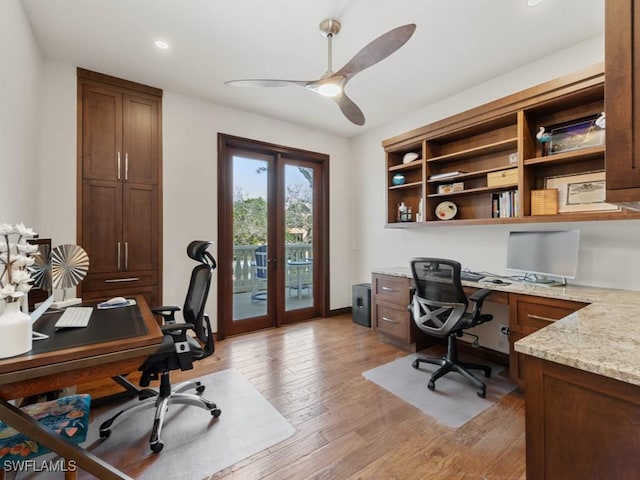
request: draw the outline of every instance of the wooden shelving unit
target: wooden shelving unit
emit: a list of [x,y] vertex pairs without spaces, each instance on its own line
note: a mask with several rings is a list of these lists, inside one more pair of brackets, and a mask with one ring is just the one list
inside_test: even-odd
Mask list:
[[[604,171],[605,144],[547,154],[548,148],[535,137],[542,126],[546,132],[589,119],[594,119],[604,111],[604,67],[601,63],[581,72],[540,85],[381,142],[386,153],[388,174],[387,195],[387,228],[409,228],[430,225],[459,225],[560,222],[640,218],[640,213],[624,210],[591,211],[541,215],[531,215],[531,191],[543,189],[548,178]],[[451,201],[457,205],[457,214],[452,220],[439,220],[434,212],[441,201]],[[410,222],[399,222],[398,207],[402,203],[423,214]],[[496,201],[510,202],[509,217],[496,217]],[[404,165],[402,160],[407,152],[417,152],[420,158]],[[406,177],[404,185],[394,185],[392,179],[398,172]]]

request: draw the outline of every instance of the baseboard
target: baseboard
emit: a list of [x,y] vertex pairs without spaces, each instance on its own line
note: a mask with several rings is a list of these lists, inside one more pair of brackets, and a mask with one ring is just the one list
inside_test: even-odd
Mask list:
[[344,308],[329,310],[328,315],[327,313],[326,318],[334,317],[344,315],[351,315],[352,313],[352,307],[344,307]]

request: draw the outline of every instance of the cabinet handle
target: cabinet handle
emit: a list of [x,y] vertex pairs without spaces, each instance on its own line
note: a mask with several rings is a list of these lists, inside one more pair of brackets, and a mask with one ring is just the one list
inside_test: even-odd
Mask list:
[[121,266],[121,243],[119,242],[117,242],[117,270],[120,270]]
[[120,180],[121,178],[121,153],[119,152],[117,152],[117,179]]
[[382,315],[382,320],[386,322],[394,324],[397,324],[400,323],[390,318],[383,316]]
[[558,319],[554,319],[546,317],[536,315],[532,314],[527,314],[528,318],[536,320],[541,320],[550,322],[554,322]]
[[128,181],[128,176],[129,164],[128,157],[128,153],[129,152],[125,153],[125,181]]
[[384,286],[383,287],[382,285],[381,290],[389,292],[398,292],[398,290],[396,289]]
[[139,277],[128,277],[130,278],[125,278],[113,279],[105,280],[105,283],[115,283],[130,282],[139,281]]
[[128,270],[128,242],[124,242],[125,248],[125,270]]

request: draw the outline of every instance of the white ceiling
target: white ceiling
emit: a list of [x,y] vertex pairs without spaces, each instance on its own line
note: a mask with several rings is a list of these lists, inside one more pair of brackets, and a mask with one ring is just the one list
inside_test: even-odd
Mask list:
[[[158,87],[163,89],[349,137],[351,137],[473,86],[604,32],[604,0],[547,0],[535,8],[527,7],[527,0],[21,0],[37,40],[46,58]],[[345,118],[333,101],[296,86],[285,88],[233,88],[223,84],[227,79],[268,78],[315,80],[327,70],[327,40],[319,33],[318,24],[326,18],[337,18],[343,26],[333,43],[333,66],[336,71],[370,41],[396,26],[415,22],[417,32],[399,51],[353,78],[345,90],[364,112],[367,124],[360,128]],[[153,45],[156,39],[166,40],[171,47],[163,52]]]

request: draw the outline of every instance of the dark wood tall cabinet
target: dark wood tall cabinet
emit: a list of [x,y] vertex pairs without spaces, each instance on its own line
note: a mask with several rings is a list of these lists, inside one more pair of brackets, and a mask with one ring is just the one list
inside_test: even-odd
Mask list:
[[89,273],[80,286],[82,299],[95,300],[119,296],[143,295],[150,305],[160,305],[162,296],[161,255],[162,250],[161,159],[161,124],[162,90],[78,68],[78,167],[79,173],[78,204],[78,243],[87,251],[90,261]]
[[633,0],[605,0],[605,57],[606,141],[607,146],[606,157],[606,201],[615,203],[640,202],[640,102],[640,74],[637,69],[640,65],[637,46],[640,41],[640,6]]

